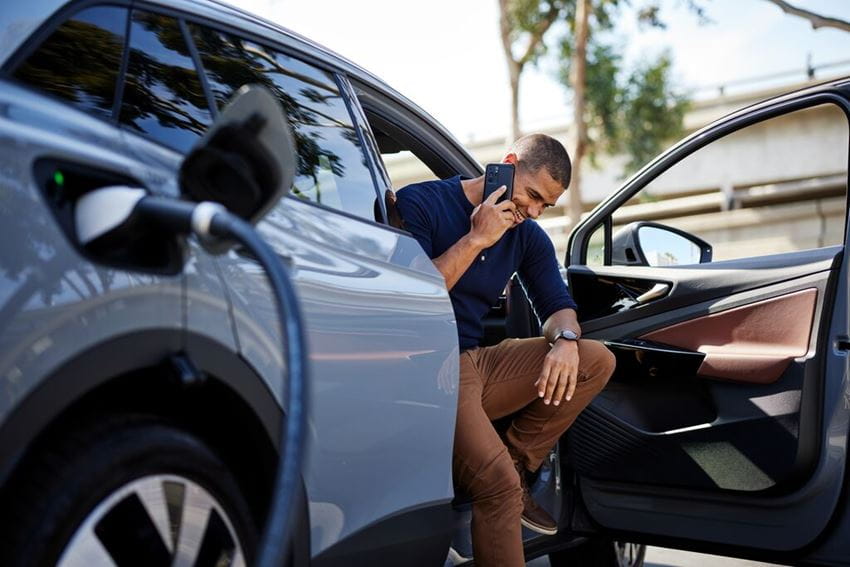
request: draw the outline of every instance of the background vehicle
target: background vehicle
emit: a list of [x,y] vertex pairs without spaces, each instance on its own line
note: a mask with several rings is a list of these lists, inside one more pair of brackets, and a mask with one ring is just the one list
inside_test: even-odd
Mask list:
[[[74,201],[90,190],[115,183],[143,186],[153,193],[176,197],[178,163],[235,89],[250,81],[270,87],[288,112],[299,147],[299,174],[290,193],[260,222],[260,230],[294,274],[307,325],[313,371],[310,452],[293,558],[296,564],[335,565],[370,564],[440,565],[446,560],[451,540],[462,557],[467,517],[450,481],[457,376],[457,330],[443,280],[398,218],[382,154],[410,150],[438,176],[479,175],[482,169],[454,139],[421,110],[367,72],[290,32],[217,2],[38,1],[5,7],[0,15],[0,117],[3,253],[0,257],[0,377],[0,478],[6,558],[55,561],[70,549],[96,561],[111,557],[119,565],[146,552],[145,563],[214,557],[250,562],[256,531],[264,521],[276,456],[281,366],[275,309],[261,270],[239,250],[214,258],[192,244],[184,270],[175,269],[180,251],[154,240],[137,247],[85,255],[69,238]],[[663,170],[717,135],[810,104],[835,104],[845,118],[846,87],[835,83],[746,111],[690,139],[643,171],[578,227],[571,244],[569,278],[588,336],[622,342],[719,310],[815,289],[812,321],[824,321],[772,383],[723,383],[692,376],[621,376],[551,455],[534,488],[540,500],[560,519],[561,533],[551,538],[526,534],[528,557],[550,552],[615,561],[615,552],[639,562],[640,547],[614,544],[612,538],[688,547],[724,545],[724,553],[838,562],[849,556],[844,471],[848,412],[840,406],[846,382],[846,277],[841,246],[796,255],[679,268],[630,266],[586,265],[587,251],[599,236],[611,250],[610,220],[617,207]],[[685,445],[706,442],[709,461],[726,455],[711,448],[743,443],[760,450],[773,485],[753,487],[720,483],[697,473]],[[540,333],[520,286],[514,284],[488,321],[488,341]],[[671,284],[666,295],[644,306],[628,302],[661,282]],[[645,451],[656,457],[654,470],[639,461]],[[121,539],[131,526],[140,540]],[[757,404],[765,395],[779,410]]]

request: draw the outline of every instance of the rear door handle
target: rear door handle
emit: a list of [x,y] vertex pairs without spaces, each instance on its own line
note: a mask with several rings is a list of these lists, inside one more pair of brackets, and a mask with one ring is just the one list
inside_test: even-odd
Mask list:
[[651,289],[635,298],[635,301],[639,304],[644,304],[649,302],[666,296],[669,292],[671,285],[664,283],[658,283],[651,288]]

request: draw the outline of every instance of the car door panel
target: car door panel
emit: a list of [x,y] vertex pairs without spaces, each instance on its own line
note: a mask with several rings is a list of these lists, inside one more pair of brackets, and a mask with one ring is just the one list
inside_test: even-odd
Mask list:
[[[735,293],[830,270],[843,247],[833,247],[741,260],[734,260],[691,266],[657,268],[637,266],[595,266],[573,265],[569,267],[568,279],[571,293],[583,300],[579,304],[579,317],[585,334],[615,325],[620,326],[631,321],[643,321],[659,313],[665,313],[665,319],[670,322],[669,311],[677,307],[729,296]],[[642,304],[635,299],[659,283],[672,284],[672,289],[662,297]]]
[[[681,305],[679,293],[687,297],[704,295],[702,291],[693,293],[669,275],[661,275],[674,272],[666,268],[655,269],[660,277],[673,282],[671,295],[660,301],[677,306],[665,312],[616,326],[616,317],[629,318],[629,313],[609,316],[609,325],[600,330],[586,331],[585,335],[613,342],[611,349],[618,355],[618,374],[590,410],[619,408],[616,414],[621,424],[635,429],[637,437],[647,434],[651,437],[635,445],[657,447],[655,464],[647,463],[651,470],[659,469],[655,477],[645,468],[638,479],[617,472],[612,478],[631,478],[633,480],[654,478],[656,482],[706,488],[762,489],[778,484],[794,467],[798,436],[795,416],[798,416],[802,376],[816,344],[810,336],[811,322],[822,312],[822,301],[815,305],[814,298],[824,298],[829,271],[815,271],[820,266],[821,260],[800,271],[808,274],[778,284],[747,290],[719,299]],[[702,342],[694,332],[679,332],[708,319],[742,317],[741,313],[760,313],[767,318],[776,310],[772,308],[802,296],[808,302],[808,314],[798,320],[808,322],[798,333],[796,357],[782,359],[772,367],[766,367],[772,374],[754,372],[751,365],[745,383],[737,383],[727,377],[722,381],[705,365],[713,356],[724,362],[735,361],[739,351],[728,329],[721,326],[716,331],[718,336]],[[672,453],[665,448],[672,443],[710,442],[714,436],[722,440],[729,433],[721,428],[775,427],[779,429],[771,438],[787,438],[781,467],[777,459],[759,459],[773,473],[761,484],[751,482],[739,484],[713,480],[694,462],[695,448],[686,461],[695,475],[667,478],[666,471],[679,470],[665,461]],[[682,347],[667,353],[655,353],[655,360],[636,347],[620,348],[617,344],[635,338],[651,341],[650,346]],[[682,351],[710,355],[689,365],[680,361]],[[587,425],[578,424],[573,437],[580,443]],[[586,463],[591,475],[600,475],[599,462]],[[782,354],[768,350],[766,358],[771,361]],[[744,398],[757,400],[748,405],[733,402]],[[606,268],[604,277],[616,283],[610,274],[615,268]],[[778,363],[788,368],[776,375]],[[664,363],[665,357],[677,359],[676,363]],[[629,451],[617,463],[627,462]],[[758,455],[757,445],[747,451]],[[746,397],[742,387],[753,391]],[[579,292],[576,297],[580,304],[583,296]],[[742,340],[740,335],[733,335],[735,340]],[[581,268],[585,276],[589,268]]]
[[[818,532],[812,529],[775,539],[797,521],[785,521],[779,511],[792,509],[824,524],[829,515],[814,508],[811,499],[820,499],[823,506],[834,506],[822,491],[840,488],[840,474],[810,475],[829,466],[832,455],[817,450],[821,435],[818,425],[802,407],[817,404],[823,389],[823,357],[817,357],[818,341],[828,341],[829,327],[815,324],[832,304],[831,294],[841,270],[821,270],[828,262],[840,267],[841,254],[835,260],[818,259],[792,268],[799,276],[770,285],[758,285],[765,276],[751,276],[757,287],[719,298],[687,305],[685,297],[705,297],[705,290],[694,291],[671,276],[675,272],[711,272],[714,266],[682,270],[664,268],[642,269],[642,276],[653,270],[657,280],[673,282],[671,294],[657,304],[654,315],[633,320],[630,313],[608,315],[606,324],[584,334],[589,337],[620,341],[632,337],[699,351],[700,343],[693,334],[680,332],[709,317],[725,318],[791,300],[794,308],[804,305],[791,358],[783,356],[784,369],[778,376],[749,372],[746,381],[720,380],[704,367],[653,373],[652,367],[622,364],[622,352],[617,350],[619,373],[577,421],[570,433],[570,456],[581,478],[581,493],[595,522],[624,531],[641,525],[641,531],[678,537],[689,537],[731,543],[740,542],[740,534],[727,525],[731,521],[747,523],[758,538],[752,541],[755,547],[790,549],[803,545]],[[604,267],[597,276],[616,283],[615,267]],[[570,276],[589,277],[590,268],[569,269]],[[749,280],[743,273],[729,276],[728,281]],[[660,311],[665,303],[675,306],[668,311]],[[720,327],[721,336],[728,337],[728,330]],[[724,348],[711,344],[721,356]],[[786,277],[792,270],[779,269]],[[575,296],[581,305],[581,292]],[[674,513],[680,522],[668,517]]]
[[692,319],[642,335],[642,339],[659,342],[704,353],[704,358],[696,373],[702,376],[741,382],[772,383],[787,369],[792,359],[804,356],[809,348],[813,318],[818,294],[816,288],[812,287]]

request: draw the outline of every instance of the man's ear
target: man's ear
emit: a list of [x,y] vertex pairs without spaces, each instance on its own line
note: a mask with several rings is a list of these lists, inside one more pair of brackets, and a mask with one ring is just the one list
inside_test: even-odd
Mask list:
[[502,163],[508,163],[517,166],[519,160],[515,153],[512,152],[505,155],[502,161]]

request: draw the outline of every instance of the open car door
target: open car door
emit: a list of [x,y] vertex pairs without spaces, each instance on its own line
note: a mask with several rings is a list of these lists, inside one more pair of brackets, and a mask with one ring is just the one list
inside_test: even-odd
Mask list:
[[676,547],[711,549],[716,553],[786,559],[805,556],[836,515],[844,483],[848,427],[848,308],[846,202],[848,150],[847,94],[840,84],[814,88],[747,108],[699,131],[651,163],[590,214],[575,230],[568,246],[568,283],[578,306],[584,336],[606,341],[618,357],[618,368],[610,383],[568,432],[569,455],[578,480],[581,504],[573,527],[592,526],[619,539],[656,542]]

